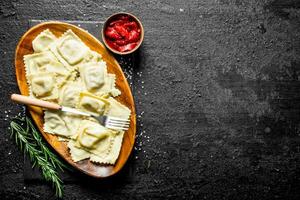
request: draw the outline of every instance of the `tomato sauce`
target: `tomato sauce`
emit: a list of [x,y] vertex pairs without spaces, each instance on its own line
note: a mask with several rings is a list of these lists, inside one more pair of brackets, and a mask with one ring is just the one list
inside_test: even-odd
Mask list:
[[126,52],[130,51],[136,47],[139,43],[141,38],[141,28],[138,23],[132,16],[124,14],[120,14],[122,15],[118,15],[109,21],[108,21],[104,31],[106,43],[113,49],[120,52]]

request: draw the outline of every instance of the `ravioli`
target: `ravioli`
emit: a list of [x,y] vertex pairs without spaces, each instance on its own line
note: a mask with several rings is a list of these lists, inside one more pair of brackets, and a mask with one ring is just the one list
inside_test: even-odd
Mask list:
[[27,79],[30,75],[42,72],[51,72],[55,73],[55,78],[57,81],[57,85],[60,86],[64,84],[64,83],[70,75],[71,73],[65,66],[60,63],[50,51],[46,51],[44,52],[31,54],[29,55],[25,55],[24,58]]
[[[61,37],[57,38],[50,30],[46,29],[35,38],[32,44],[35,53],[23,56],[26,70],[26,77],[29,87],[30,96],[35,98],[57,103],[63,106],[75,108],[94,115],[105,115],[127,119],[130,117],[130,110],[113,98],[121,94],[120,90],[116,89],[116,76],[107,72],[107,67],[100,54],[88,48],[72,30],[66,31]],[[68,147],[73,161],[76,162],[86,159],[97,163],[114,164],[118,158],[122,143],[124,131],[114,130],[109,127],[105,127],[92,117],[88,117],[60,111],[45,110],[44,115],[44,132],[58,136],[58,141],[63,142],[68,142]]]
[[57,62],[57,60],[55,56],[49,51],[44,51],[46,52],[37,53],[26,55],[24,56],[24,60],[26,72],[26,75],[30,75],[33,74],[43,71],[45,71],[45,66],[51,62]]
[[[105,156],[101,154],[91,154],[90,159],[93,162],[101,163],[114,164],[116,161],[118,157],[121,148],[124,132],[125,131],[117,131],[119,132],[114,132],[113,140],[111,141],[111,145],[110,152],[106,155]],[[116,100],[111,97],[106,100],[110,103],[110,108],[106,114],[109,116],[121,118],[125,119],[129,119],[131,111],[127,107],[120,103]]]
[[91,62],[98,62],[102,61],[102,56],[98,53],[94,51],[90,51],[90,54],[91,56],[89,60]]
[[106,77],[104,86],[102,87],[100,91],[98,91],[98,95],[102,95],[109,94],[113,96],[114,97],[115,97],[121,94],[121,91],[116,88],[115,86],[115,82],[116,78],[114,74],[108,74],[108,76]]
[[78,148],[75,146],[75,142],[74,140],[70,140],[68,143],[68,147],[70,150],[71,157],[74,162],[77,162],[85,159],[90,158],[91,154],[91,153],[83,149]]
[[76,107],[77,103],[78,105],[80,94],[80,92],[84,90],[83,86],[82,88],[82,83],[78,82],[75,82],[69,81],[60,89],[59,96],[59,104],[65,106],[72,107]]
[[98,115],[103,115],[107,111],[109,107],[109,103],[106,99],[93,95],[90,93],[86,92],[82,92],[80,95],[80,99],[77,107],[82,110],[89,113],[97,116]]
[[111,97],[110,97],[106,100],[109,102],[110,106],[107,113],[105,114],[112,117],[116,117],[124,119],[128,119],[130,117],[131,111],[130,109],[113,98]]
[[55,84],[55,74],[53,73],[37,73],[29,76],[30,90],[31,96],[45,100],[56,100],[58,97],[58,92],[57,88]]
[[48,29],[47,29],[42,32],[32,41],[32,45],[35,52],[42,52],[48,50],[50,45],[57,39],[53,33]]
[[98,53],[95,51],[90,50],[87,54],[85,58],[85,61],[90,62],[98,62],[102,61],[102,56]]
[[93,152],[100,153],[108,149],[110,142],[109,137],[111,136],[112,132],[112,131],[100,125],[99,123],[86,120],[81,123],[80,128],[79,128],[75,146],[79,148],[84,148],[89,150],[87,151]]
[[87,60],[91,59],[89,55],[91,50],[83,43],[80,39],[72,30],[68,30],[54,43],[50,46],[51,51],[52,51],[59,60],[61,62],[66,66],[72,69],[78,64]]
[[65,123],[68,130],[68,134],[73,136],[74,135],[76,134],[80,124],[83,119],[85,119],[85,117],[80,115],[72,114],[74,113],[69,113],[65,112],[64,114],[63,112],[63,119]]
[[82,77],[84,82],[87,89],[87,90],[92,92],[97,91],[104,85],[106,76],[107,76],[107,71],[105,62],[92,62],[84,64],[83,64],[80,66],[79,67],[80,76]]
[[98,63],[92,62],[90,62],[83,64],[82,63],[79,67],[80,76],[81,76],[85,84],[85,86],[87,90],[100,96],[107,94],[109,94],[115,97],[121,94],[120,90],[116,89],[115,86],[115,80],[116,78],[114,74],[108,74],[107,71],[106,63],[102,61],[103,62],[96,62]]
[[65,138],[69,138],[77,133],[77,130],[79,127],[80,122],[83,120],[83,116],[75,115],[71,113],[67,113],[60,111],[51,111],[47,110],[44,115],[44,119],[45,123],[44,124],[44,131],[48,133],[54,134],[65,137]]
[[51,134],[55,134],[63,136],[69,136],[68,130],[64,121],[62,118],[62,113],[59,111],[45,111],[44,118],[45,123],[44,124],[44,131]]
[[44,66],[42,71],[50,72],[55,73],[56,76],[55,76],[57,83],[58,87],[61,87],[68,79],[71,75],[71,72],[63,65],[59,62],[54,60],[50,62],[45,65]]
[[110,164],[114,164],[116,161],[119,155],[120,149],[121,149],[124,132],[125,131],[118,131],[120,132],[115,132],[113,137],[111,143],[110,151],[106,154],[92,154],[90,155],[90,159],[92,162]]
[[[78,130],[77,134],[74,138],[73,136],[74,141],[70,141],[68,145],[70,149],[71,155],[73,160],[77,160],[78,161],[82,159],[85,159],[89,154],[88,158],[89,156],[94,155],[98,157],[106,157],[110,153],[113,140],[116,133],[117,132],[106,128],[99,124],[99,123],[87,120],[83,120]],[[83,154],[82,150],[84,150],[90,153],[84,154]],[[80,154],[79,156],[77,155]],[[81,156],[84,155],[86,156]]]

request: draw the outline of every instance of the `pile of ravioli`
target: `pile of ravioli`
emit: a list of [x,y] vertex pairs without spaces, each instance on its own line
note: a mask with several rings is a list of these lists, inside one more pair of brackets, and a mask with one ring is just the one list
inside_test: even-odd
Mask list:
[[[26,76],[31,97],[57,103],[61,105],[76,108],[92,114],[101,115],[105,114],[110,116],[128,119],[130,116],[130,110],[113,98],[122,93],[116,88],[115,83],[116,79],[115,75],[107,73],[107,67],[100,54],[88,48],[72,30],[68,30],[61,36],[58,39],[50,30],[46,29],[35,38],[32,44],[35,53],[23,56],[26,69]],[[114,164],[118,157],[122,143],[124,132],[107,128],[101,125],[93,118],[59,111],[54,111],[46,110],[44,113],[44,131],[47,133],[57,135],[59,140],[67,142],[70,152],[72,160],[76,162],[86,159],[97,163]]]

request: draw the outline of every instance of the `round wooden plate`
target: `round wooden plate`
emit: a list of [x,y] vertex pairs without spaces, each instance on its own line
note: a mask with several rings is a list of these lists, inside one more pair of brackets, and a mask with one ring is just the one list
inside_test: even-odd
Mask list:
[[130,128],[124,135],[121,150],[118,159],[114,165],[103,165],[90,162],[88,159],[77,162],[72,161],[66,142],[59,142],[56,136],[43,132],[43,112],[41,108],[30,106],[28,106],[31,115],[41,133],[46,140],[68,163],[88,175],[98,178],[108,177],[118,172],[125,164],[133,148],[135,139],[136,129],[136,117],[134,101],[129,85],[120,66],[114,58],[106,49],[100,41],[86,31],[74,25],[66,23],[53,21],[54,22],[47,22],[39,24],[29,29],[21,38],[16,49],[15,56],[15,63],[17,82],[22,95],[29,95],[28,85],[27,84],[25,74],[25,67],[22,56],[33,53],[32,42],[35,37],[41,32],[46,29],[48,29],[58,37],[66,31],[70,29],[92,50],[101,54],[108,67],[108,72],[112,73],[116,75],[116,87],[121,90],[122,94],[118,97],[116,99],[131,109]]

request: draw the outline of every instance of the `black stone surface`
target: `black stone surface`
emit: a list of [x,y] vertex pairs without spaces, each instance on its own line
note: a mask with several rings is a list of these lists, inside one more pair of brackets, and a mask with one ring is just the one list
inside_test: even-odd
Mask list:
[[1,199],[55,199],[54,194],[50,186],[39,180],[24,181],[24,164],[22,155],[11,139],[7,130],[9,119],[21,111],[21,107],[9,102],[9,94],[18,91],[15,79],[14,66],[14,50],[19,39],[27,30],[30,19],[51,20],[101,21],[116,11],[127,11],[136,14],[142,21],[146,31],[144,43],[136,57],[136,65],[133,75],[134,94],[139,118],[136,148],[124,169],[117,176],[103,180],[95,180],[76,172],[66,172],[73,179],[65,182],[65,199],[299,199],[300,183],[300,92],[300,2],[293,0],[252,0],[238,1],[234,0],[146,1],[73,1],[69,0],[61,1],[14,1],[0,1],[0,88],[2,92],[0,106],[0,193]]

